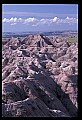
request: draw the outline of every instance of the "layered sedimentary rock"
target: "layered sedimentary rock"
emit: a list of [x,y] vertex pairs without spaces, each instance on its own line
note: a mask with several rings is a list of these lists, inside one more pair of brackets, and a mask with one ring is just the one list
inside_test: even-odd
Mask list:
[[67,41],[57,38],[53,36],[52,40],[48,37],[40,35],[30,35],[26,37],[22,39],[23,38],[13,38],[9,40],[2,45],[2,116],[5,117],[57,117],[77,117],[78,103],[77,104],[78,88],[77,84],[78,76],[78,44],[76,43],[70,43]]

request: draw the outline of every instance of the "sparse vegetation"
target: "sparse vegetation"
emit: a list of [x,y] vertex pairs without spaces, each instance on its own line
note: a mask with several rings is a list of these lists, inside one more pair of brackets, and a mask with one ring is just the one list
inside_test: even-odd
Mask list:
[[78,42],[78,34],[74,34],[76,35],[72,34],[74,35],[62,36],[63,35],[59,36],[60,38],[68,41],[69,42]]

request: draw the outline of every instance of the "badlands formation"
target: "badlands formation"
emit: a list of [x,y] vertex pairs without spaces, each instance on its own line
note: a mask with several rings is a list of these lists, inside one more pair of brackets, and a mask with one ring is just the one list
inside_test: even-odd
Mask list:
[[77,84],[78,76],[78,43],[70,43],[67,41],[60,39],[59,38],[54,36],[50,37],[45,36],[37,34],[38,35],[30,35],[24,38],[14,38],[10,39],[6,42],[3,42],[2,47],[2,117],[77,117],[78,103],[77,104],[78,88]]

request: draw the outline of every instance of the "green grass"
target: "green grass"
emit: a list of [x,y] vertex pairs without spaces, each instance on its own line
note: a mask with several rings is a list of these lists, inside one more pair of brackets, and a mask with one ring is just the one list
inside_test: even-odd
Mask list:
[[78,35],[77,34],[75,35],[64,36],[60,36],[60,38],[68,41],[69,42],[78,42]]
[[78,38],[68,38],[67,40],[70,42],[78,42]]
[[8,40],[10,38],[2,38],[2,42],[4,42]]

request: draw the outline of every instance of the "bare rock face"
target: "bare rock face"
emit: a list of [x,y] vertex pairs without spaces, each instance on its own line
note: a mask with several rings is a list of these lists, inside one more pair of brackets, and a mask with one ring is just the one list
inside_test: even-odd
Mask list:
[[37,34],[39,35],[30,35],[22,39],[16,38],[11,39],[5,42],[2,47],[2,117],[77,117],[78,104],[77,100],[78,92],[77,82],[78,78],[78,45],[73,43],[69,43],[68,41],[65,41],[56,37],[52,37],[52,38],[41,35]]

